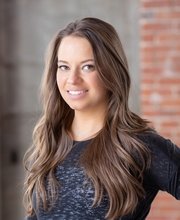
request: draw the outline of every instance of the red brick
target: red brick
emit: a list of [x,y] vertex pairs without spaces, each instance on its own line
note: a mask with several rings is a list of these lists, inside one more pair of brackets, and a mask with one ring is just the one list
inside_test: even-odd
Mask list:
[[172,26],[172,24],[168,22],[166,23],[146,23],[142,24],[142,29],[143,27],[144,31],[149,30],[147,31],[151,30],[155,31],[166,30],[168,31]]
[[180,6],[180,1],[178,0],[173,0],[175,1],[171,0],[154,0],[148,1],[144,0],[146,1],[142,1],[142,7],[145,8],[151,9],[152,8],[159,8],[163,9],[161,8],[165,7]]
[[175,19],[176,20],[180,18],[180,10],[176,11],[173,10],[169,11],[160,11],[157,13],[156,14],[155,18],[158,19],[165,19],[169,20],[170,19]]
[[164,84],[165,83],[171,85],[171,86],[176,85],[180,85],[180,78],[161,78],[159,81],[160,84]]
[[162,68],[164,67],[160,66],[162,67],[152,66],[148,66],[150,67],[145,67],[141,68],[141,72],[145,74],[153,74],[153,76],[155,76],[160,73],[161,73],[163,69]]

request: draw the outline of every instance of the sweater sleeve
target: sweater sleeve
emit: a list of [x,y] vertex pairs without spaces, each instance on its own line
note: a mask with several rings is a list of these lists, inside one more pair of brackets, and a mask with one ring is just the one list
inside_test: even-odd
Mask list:
[[152,134],[147,136],[146,139],[146,143],[149,148],[150,148],[151,154],[151,166],[149,172],[150,178],[155,186],[160,190],[165,191],[169,193],[177,199],[180,199],[180,148],[170,141],[157,134]]
[[34,216],[27,216],[26,215],[25,220],[37,220],[37,219],[36,215],[32,215]]

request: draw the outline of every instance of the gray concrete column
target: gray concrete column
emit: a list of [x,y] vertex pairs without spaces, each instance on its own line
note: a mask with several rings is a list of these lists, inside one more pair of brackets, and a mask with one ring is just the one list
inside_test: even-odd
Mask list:
[[0,1],[0,28],[1,26],[0,33],[0,107],[1,105],[0,110],[0,220],[2,220],[2,116],[3,100],[3,69],[2,62],[3,48],[2,44],[3,40],[3,30],[2,32],[3,26],[4,14],[2,10],[3,8],[3,1]]
[[22,190],[24,175],[22,163],[22,158],[25,151],[31,143],[32,130],[36,120],[40,113],[40,107],[38,101],[38,96],[40,81],[42,75],[44,62],[44,54],[48,43],[56,31],[71,21],[79,18],[91,16],[97,17],[113,24],[120,35],[126,53],[129,61],[130,70],[133,82],[132,105],[134,110],[138,112],[139,106],[139,102],[138,98],[139,90],[139,64],[139,56],[138,47],[139,35],[138,22],[139,10],[138,12],[139,0],[121,0],[93,0],[89,1],[83,0],[53,0],[13,0],[9,1],[5,0],[0,0],[0,80],[0,145],[0,212],[3,220],[23,219],[24,211],[22,207]]

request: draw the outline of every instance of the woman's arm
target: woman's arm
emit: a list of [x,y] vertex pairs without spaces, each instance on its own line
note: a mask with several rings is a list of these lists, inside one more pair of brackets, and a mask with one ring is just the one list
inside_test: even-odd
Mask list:
[[152,158],[151,165],[149,172],[150,177],[153,182],[153,184],[155,184],[159,190],[165,191],[169,193],[175,197],[176,199],[180,199],[180,148],[178,147],[170,141],[155,133],[153,134],[154,133],[146,135],[143,138],[145,142],[145,143],[149,148],[152,154],[151,153]]

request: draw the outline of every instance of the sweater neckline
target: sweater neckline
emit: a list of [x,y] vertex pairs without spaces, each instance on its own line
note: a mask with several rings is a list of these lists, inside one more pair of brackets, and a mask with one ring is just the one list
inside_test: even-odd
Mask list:
[[89,142],[93,139],[91,138],[89,139],[84,140],[76,141],[78,140],[73,140],[73,146],[78,144],[83,143]]

